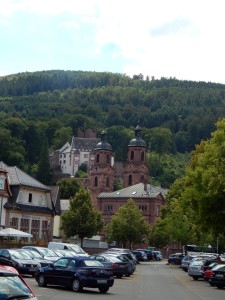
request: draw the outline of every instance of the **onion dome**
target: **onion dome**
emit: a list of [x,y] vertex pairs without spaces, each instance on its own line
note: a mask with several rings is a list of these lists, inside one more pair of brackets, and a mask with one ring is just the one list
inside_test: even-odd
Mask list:
[[96,146],[94,150],[107,150],[112,151],[112,147],[111,146],[107,141],[107,133],[104,131],[102,131],[100,135],[101,135],[101,140]]
[[142,147],[147,148],[147,146],[146,142],[142,139],[141,134],[142,130],[138,124],[137,127],[134,129],[135,133],[135,138],[130,141],[128,147]]

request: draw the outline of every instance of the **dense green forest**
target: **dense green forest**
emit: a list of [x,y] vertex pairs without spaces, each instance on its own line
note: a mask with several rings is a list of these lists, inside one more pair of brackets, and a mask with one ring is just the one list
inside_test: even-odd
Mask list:
[[164,182],[168,185],[181,175],[187,156],[201,140],[208,140],[215,129],[215,121],[225,117],[225,85],[213,83],[186,81],[181,81],[174,78],[144,79],[142,74],[135,75],[131,78],[123,74],[92,72],[55,70],[39,72],[14,74],[0,78],[0,159],[10,165],[16,165],[35,175],[41,180],[48,181],[49,177],[42,178],[41,166],[46,166],[49,149],[58,149],[66,142],[71,141],[72,135],[76,135],[78,127],[89,127],[95,129],[99,133],[103,128],[108,130],[108,140],[112,146],[116,160],[121,161],[126,159],[128,142],[133,136],[133,129],[139,122],[143,130],[143,137],[148,144],[151,176]]

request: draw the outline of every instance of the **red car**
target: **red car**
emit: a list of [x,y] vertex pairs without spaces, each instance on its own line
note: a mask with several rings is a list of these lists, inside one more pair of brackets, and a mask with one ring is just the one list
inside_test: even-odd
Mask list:
[[8,266],[6,266],[0,265],[0,299],[2,300],[20,298],[36,300],[38,300],[38,299],[35,295],[35,294],[29,286],[15,268]]
[[[213,277],[214,273],[214,270],[216,270],[220,268],[223,264],[216,262],[214,263],[209,266],[210,268],[205,271],[204,274],[204,280],[209,281],[209,279]],[[209,283],[212,285],[214,284]]]

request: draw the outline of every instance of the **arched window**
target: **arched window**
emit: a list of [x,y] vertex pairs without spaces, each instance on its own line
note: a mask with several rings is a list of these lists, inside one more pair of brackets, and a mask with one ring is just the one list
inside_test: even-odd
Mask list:
[[106,156],[106,163],[110,163],[110,157],[108,153]]
[[129,175],[128,180],[128,185],[131,186],[132,184],[132,175]]
[[134,160],[134,151],[131,151],[130,158],[132,160]]
[[96,161],[98,164],[100,157],[100,155],[98,153],[96,157]]
[[144,161],[145,157],[145,154],[143,150],[141,153],[141,161]]
[[97,175],[94,179],[94,186],[97,187],[98,185],[98,179]]
[[109,178],[108,176],[106,179],[106,187],[109,187],[109,182],[110,184]]

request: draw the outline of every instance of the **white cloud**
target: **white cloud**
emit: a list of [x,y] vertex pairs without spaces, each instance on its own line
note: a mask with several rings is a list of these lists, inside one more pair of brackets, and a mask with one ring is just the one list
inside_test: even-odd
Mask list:
[[[76,53],[75,57],[67,56],[68,61],[79,61],[81,66],[83,57],[77,57],[78,53],[77,47],[80,46],[80,52],[87,55],[86,60],[98,57],[98,63],[105,67],[107,62],[101,60],[104,51],[110,51],[111,59],[120,66],[120,71],[131,75],[142,73],[146,75],[159,77],[164,76],[171,76],[180,79],[187,79],[225,82],[223,72],[225,68],[224,55],[225,48],[223,40],[223,29],[225,25],[225,20],[223,14],[223,0],[169,0],[129,0],[85,0],[81,1],[71,0],[0,0],[0,26],[5,28],[10,25],[11,30],[7,36],[11,38],[12,31],[26,39],[30,42],[31,27],[37,39],[39,30],[49,35],[48,51],[54,47],[55,52],[62,47],[69,50],[62,59],[66,60],[66,55]],[[37,23],[29,24],[29,28],[22,27],[22,23],[33,16]],[[45,52],[46,45],[42,45],[42,41],[35,40],[38,51],[42,47]],[[9,40],[2,39],[2,43],[8,44]],[[34,50],[33,56],[39,56]],[[15,67],[17,58],[15,53]],[[0,67],[7,69],[6,65]],[[58,55],[64,54],[59,51]]]

